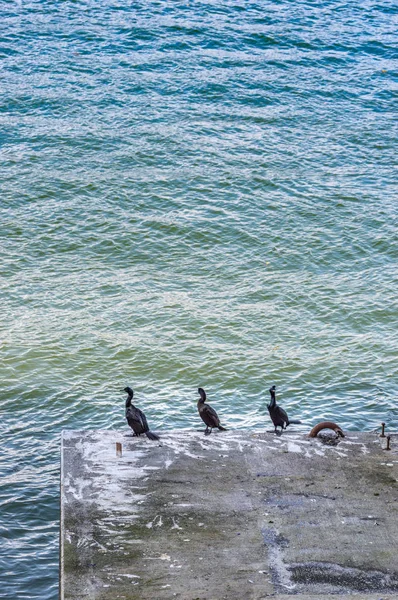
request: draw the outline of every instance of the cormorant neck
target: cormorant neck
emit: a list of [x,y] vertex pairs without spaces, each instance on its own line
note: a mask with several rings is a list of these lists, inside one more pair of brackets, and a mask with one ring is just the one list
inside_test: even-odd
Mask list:
[[276,399],[275,392],[274,390],[270,390],[271,400],[269,405],[270,407],[274,407],[276,403]]
[[200,400],[199,398],[198,403],[204,403],[206,400],[206,395],[205,391],[201,388],[200,389],[199,387],[198,392],[200,395]]
[[129,391],[127,392],[128,396],[126,400],[126,408],[131,406],[132,405],[133,393],[132,391]]

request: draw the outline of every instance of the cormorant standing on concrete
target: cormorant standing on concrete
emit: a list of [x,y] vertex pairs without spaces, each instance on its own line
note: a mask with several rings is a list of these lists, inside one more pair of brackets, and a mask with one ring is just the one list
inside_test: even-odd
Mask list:
[[227,430],[221,426],[219,418],[215,410],[209,405],[205,404],[206,398],[206,394],[203,388],[198,388],[198,393],[200,394],[200,398],[197,404],[198,411],[200,416],[206,425],[205,435],[209,435],[213,428],[217,427],[221,431]]
[[128,424],[134,431],[134,435],[138,436],[144,433],[150,440],[160,440],[159,436],[150,431],[148,425],[147,420],[144,413],[139,409],[132,404],[133,391],[130,387],[126,387],[123,391],[127,393],[128,395],[125,406],[126,406],[126,411],[125,413]]
[[272,421],[275,427],[275,433],[278,433],[277,428],[279,425],[281,428],[280,434],[290,424],[300,424],[302,421],[294,420],[289,420],[288,416],[285,410],[276,404],[276,387],[274,384],[269,390],[271,397],[270,403],[267,407]]

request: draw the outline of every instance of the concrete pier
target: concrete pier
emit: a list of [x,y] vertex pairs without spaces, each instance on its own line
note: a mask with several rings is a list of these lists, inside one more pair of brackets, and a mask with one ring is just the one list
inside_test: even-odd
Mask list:
[[165,600],[257,600],[266,598],[306,600],[356,598],[369,600],[398,599],[398,437],[393,437],[390,451],[385,450],[386,440],[373,433],[350,433],[336,447],[307,436],[292,429],[280,437],[268,432],[236,431],[218,432],[206,437],[201,432],[184,430],[162,434],[160,443],[133,437],[129,432],[101,431],[64,431],[62,442],[61,504],[61,600]]

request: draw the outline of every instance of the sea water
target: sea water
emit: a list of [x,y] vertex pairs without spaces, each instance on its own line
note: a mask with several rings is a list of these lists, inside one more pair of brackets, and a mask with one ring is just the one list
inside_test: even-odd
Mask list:
[[397,427],[397,265],[398,251],[396,186],[397,118],[396,5],[391,1],[253,1],[249,0],[23,1],[1,3],[0,165],[1,323],[0,403],[1,413],[1,599],[57,599],[60,431],[64,429],[125,429],[123,388],[130,384],[154,431],[202,427],[196,410],[197,386],[202,386],[227,428],[271,429],[266,406],[271,385],[277,385],[277,400],[292,418],[302,419],[304,432],[320,420],[333,419],[346,430],[372,430],[385,420],[390,430]]

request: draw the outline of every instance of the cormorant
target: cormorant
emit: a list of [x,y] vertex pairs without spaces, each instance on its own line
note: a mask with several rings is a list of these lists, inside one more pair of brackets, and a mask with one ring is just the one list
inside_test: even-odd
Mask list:
[[206,398],[206,394],[203,388],[198,388],[198,393],[200,394],[200,398],[197,404],[198,411],[200,416],[206,425],[205,435],[209,435],[213,428],[217,427],[221,431],[226,431],[226,429],[221,426],[219,418],[215,410],[209,405],[205,404]]
[[272,421],[275,427],[275,433],[278,433],[277,428],[279,425],[281,428],[281,434],[284,428],[285,430],[289,424],[299,424],[302,422],[298,420],[289,420],[288,416],[285,410],[276,404],[276,387],[274,384],[269,390],[271,397],[270,403],[267,407]]
[[149,430],[147,420],[144,413],[139,409],[132,404],[133,391],[130,387],[126,387],[123,391],[127,393],[128,395],[125,406],[126,406],[126,411],[125,413],[128,424],[133,430],[135,436],[140,436],[138,435],[145,434],[150,440],[160,440],[159,436]]

